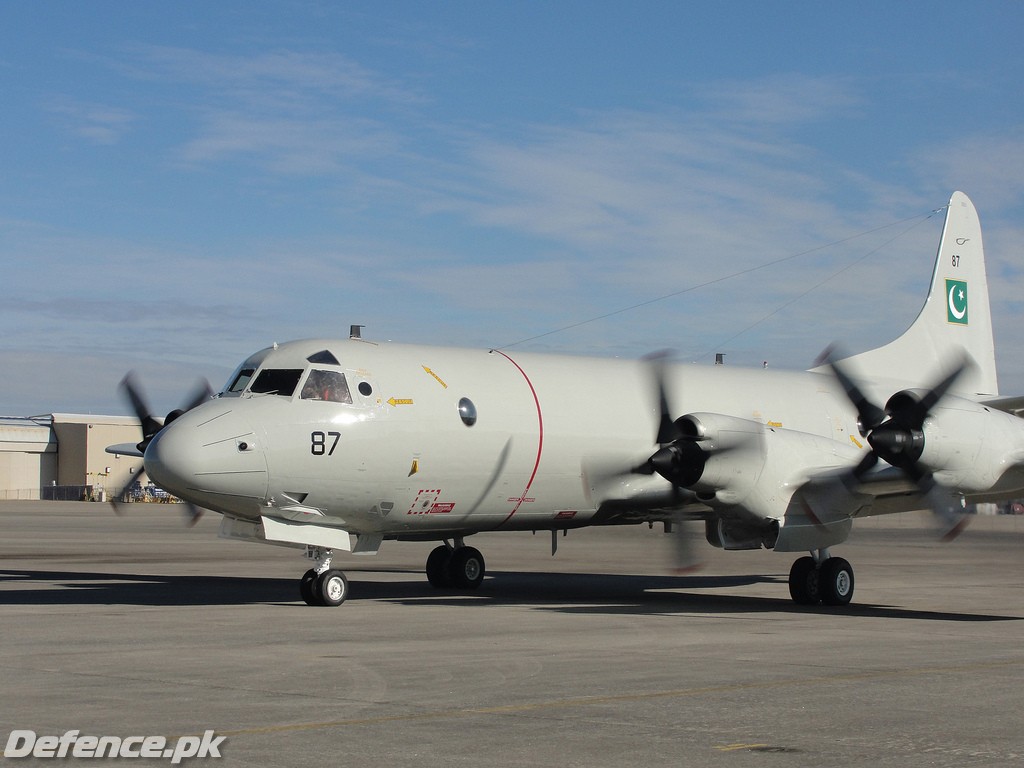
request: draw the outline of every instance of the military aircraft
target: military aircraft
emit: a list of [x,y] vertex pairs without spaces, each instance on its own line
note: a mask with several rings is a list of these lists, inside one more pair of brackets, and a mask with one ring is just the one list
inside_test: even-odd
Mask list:
[[794,561],[789,578],[790,596],[799,604],[845,605],[854,593],[854,572],[847,560],[831,555],[859,517],[932,507],[951,532],[959,530],[964,504],[1020,495],[1024,488],[1024,398],[999,398],[986,273],[979,218],[968,196],[956,191],[949,201],[928,297],[909,330],[885,346],[843,359],[833,350],[811,371],[793,371],[671,364],[663,358],[620,360],[380,343],[362,338],[357,326],[347,340],[314,339],[275,344],[246,358],[222,390],[160,420],[150,416],[134,384],[125,385],[145,432],[139,446],[111,446],[110,451],[144,456],[144,469],[157,484],[181,499],[222,514],[221,536],[303,549],[314,565],[300,579],[300,595],[309,605],[338,606],[350,595],[347,579],[332,564],[333,552],[376,553],[385,540],[439,541],[426,561],[426,578],[437,588],[472,590],[485,576],[485,558],[465,540],[479,531],[552,531],[552,535],[582,526],[701,520],[709,543],[727,550],[759,549],[810,553]]

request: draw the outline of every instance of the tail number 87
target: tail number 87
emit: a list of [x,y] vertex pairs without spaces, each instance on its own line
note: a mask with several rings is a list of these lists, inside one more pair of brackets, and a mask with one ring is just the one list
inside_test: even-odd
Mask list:
[[341,436],[341,432],[329,432],[315,431],[311,433],[311,454],[315,456],[321,456],[325,455],[329,456],[333,454]]

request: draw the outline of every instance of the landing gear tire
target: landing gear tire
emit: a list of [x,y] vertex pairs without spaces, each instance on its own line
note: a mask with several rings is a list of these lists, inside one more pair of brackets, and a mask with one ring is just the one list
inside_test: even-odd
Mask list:
[[821,574],[813,557],[806,556],[798,559],[794,562],[789,575],[789,588],[791,597],[796,604],[803,605],[818,605],[821,601]]
[[341,604],[347,599],[349,592],[349,587],[346,577],[341,571],[330,569],[316,577],[313,587],[313,592],[319,606],[337,606]]
[[819,578],[820,596],[823,603],[830,606],[846,606],[851,601],[854,589],[854,576],[852,567],[849,562],[842,558],[830,557],[822,565],[819,572]]
[[319,604],[314,593],[314,584],[318,575],[314,569],[309,569],[302,577],[300,581],[300,594],[304,602],[308,605],[313,606]]
[[485,565],[482,554],[476,549],[472,547],[461,547],[453,552],[447,568],[452,586],[461,589],[476,590],[484,579]]
[[452,586],[451,577],[448,568],[453,552],[447,545],[441,545],[432,550],[426,561],[426,575],[429,583],[434,587],[440,589]]

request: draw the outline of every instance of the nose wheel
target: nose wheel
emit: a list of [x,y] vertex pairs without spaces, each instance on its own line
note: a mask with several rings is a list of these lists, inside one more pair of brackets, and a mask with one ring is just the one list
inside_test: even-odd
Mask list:
[[317,566],[307,571],[300,580],[300,595],[306,604],[312,606],[338,606],[346,600],[349,594],[349,585],[346,577],[340,570],[329,568],[333,550],[324,550],[317,547],[309,547],[306,552],[306,556],[317,561]]
[[300,593],[302,598],[307,605],[316,606],[337,606],[341,604],[347,599],[349,592],[349,584],[343,572],[334,569],[330,569],[321,574],[317,574],[315,570],[311,569],[303,575],[300,581]]

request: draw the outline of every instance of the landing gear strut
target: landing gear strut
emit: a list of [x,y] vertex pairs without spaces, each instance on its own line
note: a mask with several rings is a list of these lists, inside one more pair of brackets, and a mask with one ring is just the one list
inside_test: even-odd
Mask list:
[[305,556],[316,561],[316,565],[305,573],[300,580],[300,594],[308,606],[338,606],[348,598],[349,586],[345,575],[339,570],[329,568],[334,551],[307,545]]
[[426,561],[426,573],[429,583],[437,589],[452,588],[463,590],[473,590],[479,587],[485,575],[485,563],[482,554],[476,548],[464,546],[461,539],[456,539],[453,547],[446,542],[432,550]]
[[846,559],[830,556],[827,549],[822,549],[795,561],[789,574],[789,588],[792,599],[799,605],[820,605],[841,606],[846,605],[851,601],[854,589],[854,576],[852,567]]

